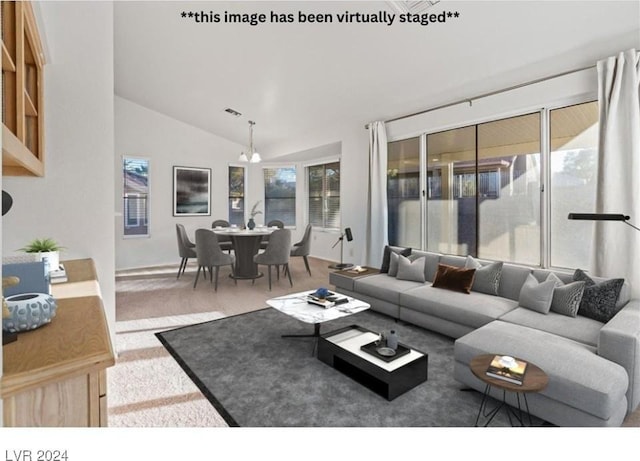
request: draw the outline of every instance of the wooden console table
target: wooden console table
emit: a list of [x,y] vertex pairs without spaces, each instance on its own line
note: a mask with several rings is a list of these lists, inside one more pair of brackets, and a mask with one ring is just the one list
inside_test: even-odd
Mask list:
[[3,421],[5,427],[90,427],[107,426],[107,408],[106,369],[115,364],[115,359],[101,297],[94,264],[92,259],[62,261],[67,272],[68,282],[52,285],[52,294],[58,304],[56,315],[50,323],[35,330],[18,334],[18,340],[3,347],[3,374],[0,384],[0,395],[3,400]]

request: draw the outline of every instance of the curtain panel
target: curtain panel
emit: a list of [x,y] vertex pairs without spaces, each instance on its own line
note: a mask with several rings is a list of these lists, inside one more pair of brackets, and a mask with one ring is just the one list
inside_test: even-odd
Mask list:
[[[640,220],[640,54],[634,48],[597,62],[598,83],[599,119],[600,125],[596,209],[597,213],[622,213],[631,217],[630,222],[637,226]],[[593,274],[605,277],[624,277],[631,285],[633,298],[640,297],[640,232],[631,227],[619,222],[595,222],[595,228],[592,266]]]
[[388,224],[387,195],[387,140],[385,124],[381,121],[369,123],[369,169],[370,175],[368,193],[367,220],[367,258],[368,264],[374,267],[380,267],[382,260],[384,246],[388,244]]

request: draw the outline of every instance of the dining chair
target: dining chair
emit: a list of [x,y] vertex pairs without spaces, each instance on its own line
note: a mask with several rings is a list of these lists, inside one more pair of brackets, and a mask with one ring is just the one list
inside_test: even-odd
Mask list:
[[[286,272],[291,286],[293,286],[288,264],[289,263],[291,244],[291,231],[288,229],[279,229],[271,233],[268,244],[264,252],[254,256],[254,262],[259,265],[268,265],[268,270],[269,290],[271,291],[272,284],[271,267],[275,265],[278,270],[278,266],[283,266],[284,271]],[[279,269],[278,271],[278,280],[279,278]]]
[[[229,236],[218,236],[218,240],[221,248],[223,251],[227,251],[230,255],[233,248],[233,242]],[[224,227],[226,228],[230,227],[229,221],[222,219],[218,219],[213,221],[212,228],[220,227]]]
[[267,223],[267,227],[278,227],[279,229],[283,229],[284,227],[284,223],[280,220],[272,220]]
[[177,238],[179,254],[181,260],[177,276],[178,279],[182,273],[183,274],[186,269],[187,264],[189,258],[197,258],[195,244],[189,240],[185,229],[182,224],[176,224]]
[[[270,228],[274,227],[278,227],[278,229],[283,229],[284,227],[284,223],[280,220],[272,220],[267,223],[267,227]],[[270,237],[268,234],[261,242],[260,247],[261,250],[263,250],[267,247]]]
[[305,229],[304,235],[300,241],[294,244],[290,252],[290,257],[301,257],[303,258],[306,269],[311,277],[311,273],[310,268],[308,261],[308,256],[310,252],[312,225],[308,224]]
[[[194,285],[194,289],[196,288],[201,268],[205,274],[208,268],[212,284],[215,278],[215,291],[217,291],[218,279],[219,270],[220,266],[229,265],[231,269],[232,276],[234,273],[235,256],[223,253],[219,243],[217,235],[212,231],[208,229],[197,229],[195,234],[196,240],[196,249],[198,264],[198,268]],[[212,272],[215,266],[215,277]],[[236,284],[237,286],[237,280],[234,279]]]

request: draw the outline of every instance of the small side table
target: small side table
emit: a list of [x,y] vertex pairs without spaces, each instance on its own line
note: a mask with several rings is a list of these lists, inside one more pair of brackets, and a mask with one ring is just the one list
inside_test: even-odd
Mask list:
[[[530,426],[533,426],[526,395],[529,393],[534,393],[542,391],[548,385],[548,375],[540,368],[534,364],[523,359],[517,359],[528,362],[527,368],[522,385],[515,384],[499,379],[491,377],[486,375],[486,371],[495,355],[501,354],[484,354],[476,356],[472,359],[469,366],[473,374],[479,379],[486,384],[482,402],[480,406],[475,424],[477,428],[481,414],[488,419],[484,425],[488,426],[499,411],[504,407],[512,427],[513,423],[512,414],[520,424],[520,426],[524,426],[524,416],[520,396],[522,395]],[[494,409],[487,413],[487,400],[492,386],[502,391],[502,402]],[[513,408],[506,403],[506,392],[514,392],[516,395],[518,408],[516,413]]]

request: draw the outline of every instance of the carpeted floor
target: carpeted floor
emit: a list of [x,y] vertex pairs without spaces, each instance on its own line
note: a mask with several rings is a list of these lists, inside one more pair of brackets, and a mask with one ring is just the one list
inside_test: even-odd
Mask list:
[[[387,316],[370,311],[366,311],[322,324],[326,332],[354,324],[376,331],[396,330],[401,341],[429,354],[428,380],[390,402],[312,356],[311,339],[283,338],[279,335],[290,333],[301,334],[312,332],[312,326],[298,321],[273,309],[259,311],[163,332],[157,335],[177,361],[224,417],[228,424],[253,427],[468,427],[474,425],[481,397],[477,391],[461,391],[462,386],[453,379],[453,339],[406,324],[396,322]],[[504,426],[510,424],[503,412],[492,421],[492,426]]]
[[[246,281],[240,281],[237,288],[222,269],[220,275],[220,284],[217,294],[208,282],[201,280],[194,291],[193,286],[195,275],[193,264],[179,280],[175,280],[176,267],[156,268],[152,270],[129,271],[119,274],[116,281],[116,365],[108,370],[108,417],[110,426],[135,427],[218,427],[228,425],[161,344],[155,336],[157,332],[265,308],[266,299],[292,292],[287,280],[275,281],[272,293],[268,291],[266,278],[258,279],[254,285]],[[310,258],[312,278],[306,273],[301,260],[292,261],[293,290],[299,291],[327,286],[329,269],[326,261]],[[624,427],[640,427],[640,409],[625,418]]]

